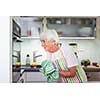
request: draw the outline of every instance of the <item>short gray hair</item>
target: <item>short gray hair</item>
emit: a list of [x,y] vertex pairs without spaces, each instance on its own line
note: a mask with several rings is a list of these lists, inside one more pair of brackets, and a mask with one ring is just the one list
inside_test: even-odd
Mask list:
[[57,33],[56,30],[47,30],[46,32],[42,32],[40,35],[40,39],[43,40],[47,39],[49,41],[56,41],[54,42],[59,43],[59,38]]

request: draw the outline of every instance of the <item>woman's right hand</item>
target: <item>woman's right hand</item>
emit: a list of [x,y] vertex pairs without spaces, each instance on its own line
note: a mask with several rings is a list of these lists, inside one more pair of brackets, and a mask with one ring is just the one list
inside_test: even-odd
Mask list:
[[60,76],[63,77],[67,77],[65,78],[70,77],[74,77],[76,73],[75,74],[76,70],[76,67],[72,67],[70,68],[68,69],[70,70],[63,70],[59,72]]
[[63,70],[59,72],[60,76],[62,77],[66,77],[66,70]]

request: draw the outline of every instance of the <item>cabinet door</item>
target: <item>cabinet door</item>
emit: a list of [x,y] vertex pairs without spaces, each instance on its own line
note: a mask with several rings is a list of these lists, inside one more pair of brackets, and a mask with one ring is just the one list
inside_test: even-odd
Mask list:
[[42,73],[38,72],[26,72],[26,82],[41,82],[39,83],[44,82],[48,81],[46,79],[46,78]]
[[99,82],[100,80],[100,72],[87,72],[88,81],[91,82]]
[[17,83],[25,83],[26,82],[25,77],[25,73],[23,73],[23,74],[20,78]]
[[28,26],[27,22],[23,22],[23,25],[21,27],[22,33],[21,31],[21,36],[26,37],[27,35]]
[[57,32],[60,38],[61,37],[95,37],[95,35],[96,31],[95,33],[96,25],[96,18],[91,18],[93,17],[88,18],[87,16],[87,18],[83,17],[75,17],[77,18],[72,17],[74,18],[70,17],[71,18],[65,17],[53,17],[51,18],[47,18],[47,28],[50,29],[55,29]]
[[22,30],[21,36],[24,37],[39,37],[40,32],[41,34],[42,28],[42,19],[38,17],[36,17],[32,16],[34,17],[29,17],[25,18],[23,17],[22,16],[21,21],[23,24],[21,24],[22,28],[21,26]]

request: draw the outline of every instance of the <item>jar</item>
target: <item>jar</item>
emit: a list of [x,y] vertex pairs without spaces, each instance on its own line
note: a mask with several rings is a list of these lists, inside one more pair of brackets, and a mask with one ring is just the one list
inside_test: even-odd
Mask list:
[[30,55],[28,53],[26,56],[26,65],[30,65]]

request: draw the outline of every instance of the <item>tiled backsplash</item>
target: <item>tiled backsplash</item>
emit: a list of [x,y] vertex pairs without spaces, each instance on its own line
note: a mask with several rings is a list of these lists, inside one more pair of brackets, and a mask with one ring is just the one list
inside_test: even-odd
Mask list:
[[43,48],[41,47],[40,40],[26,39],[23,40],[25,41],[21,43],[21,62],[22,64],[26,64],[26,55],[29,54],[30,56],[31,63],[33,60],[33,53],[35,50],[36,52],[37,50],[36,55],[43,55],[37,58],[36,59],[37,62],[40,63],[42,63],[40,62],[44,59],[46,59],[46,55]]

